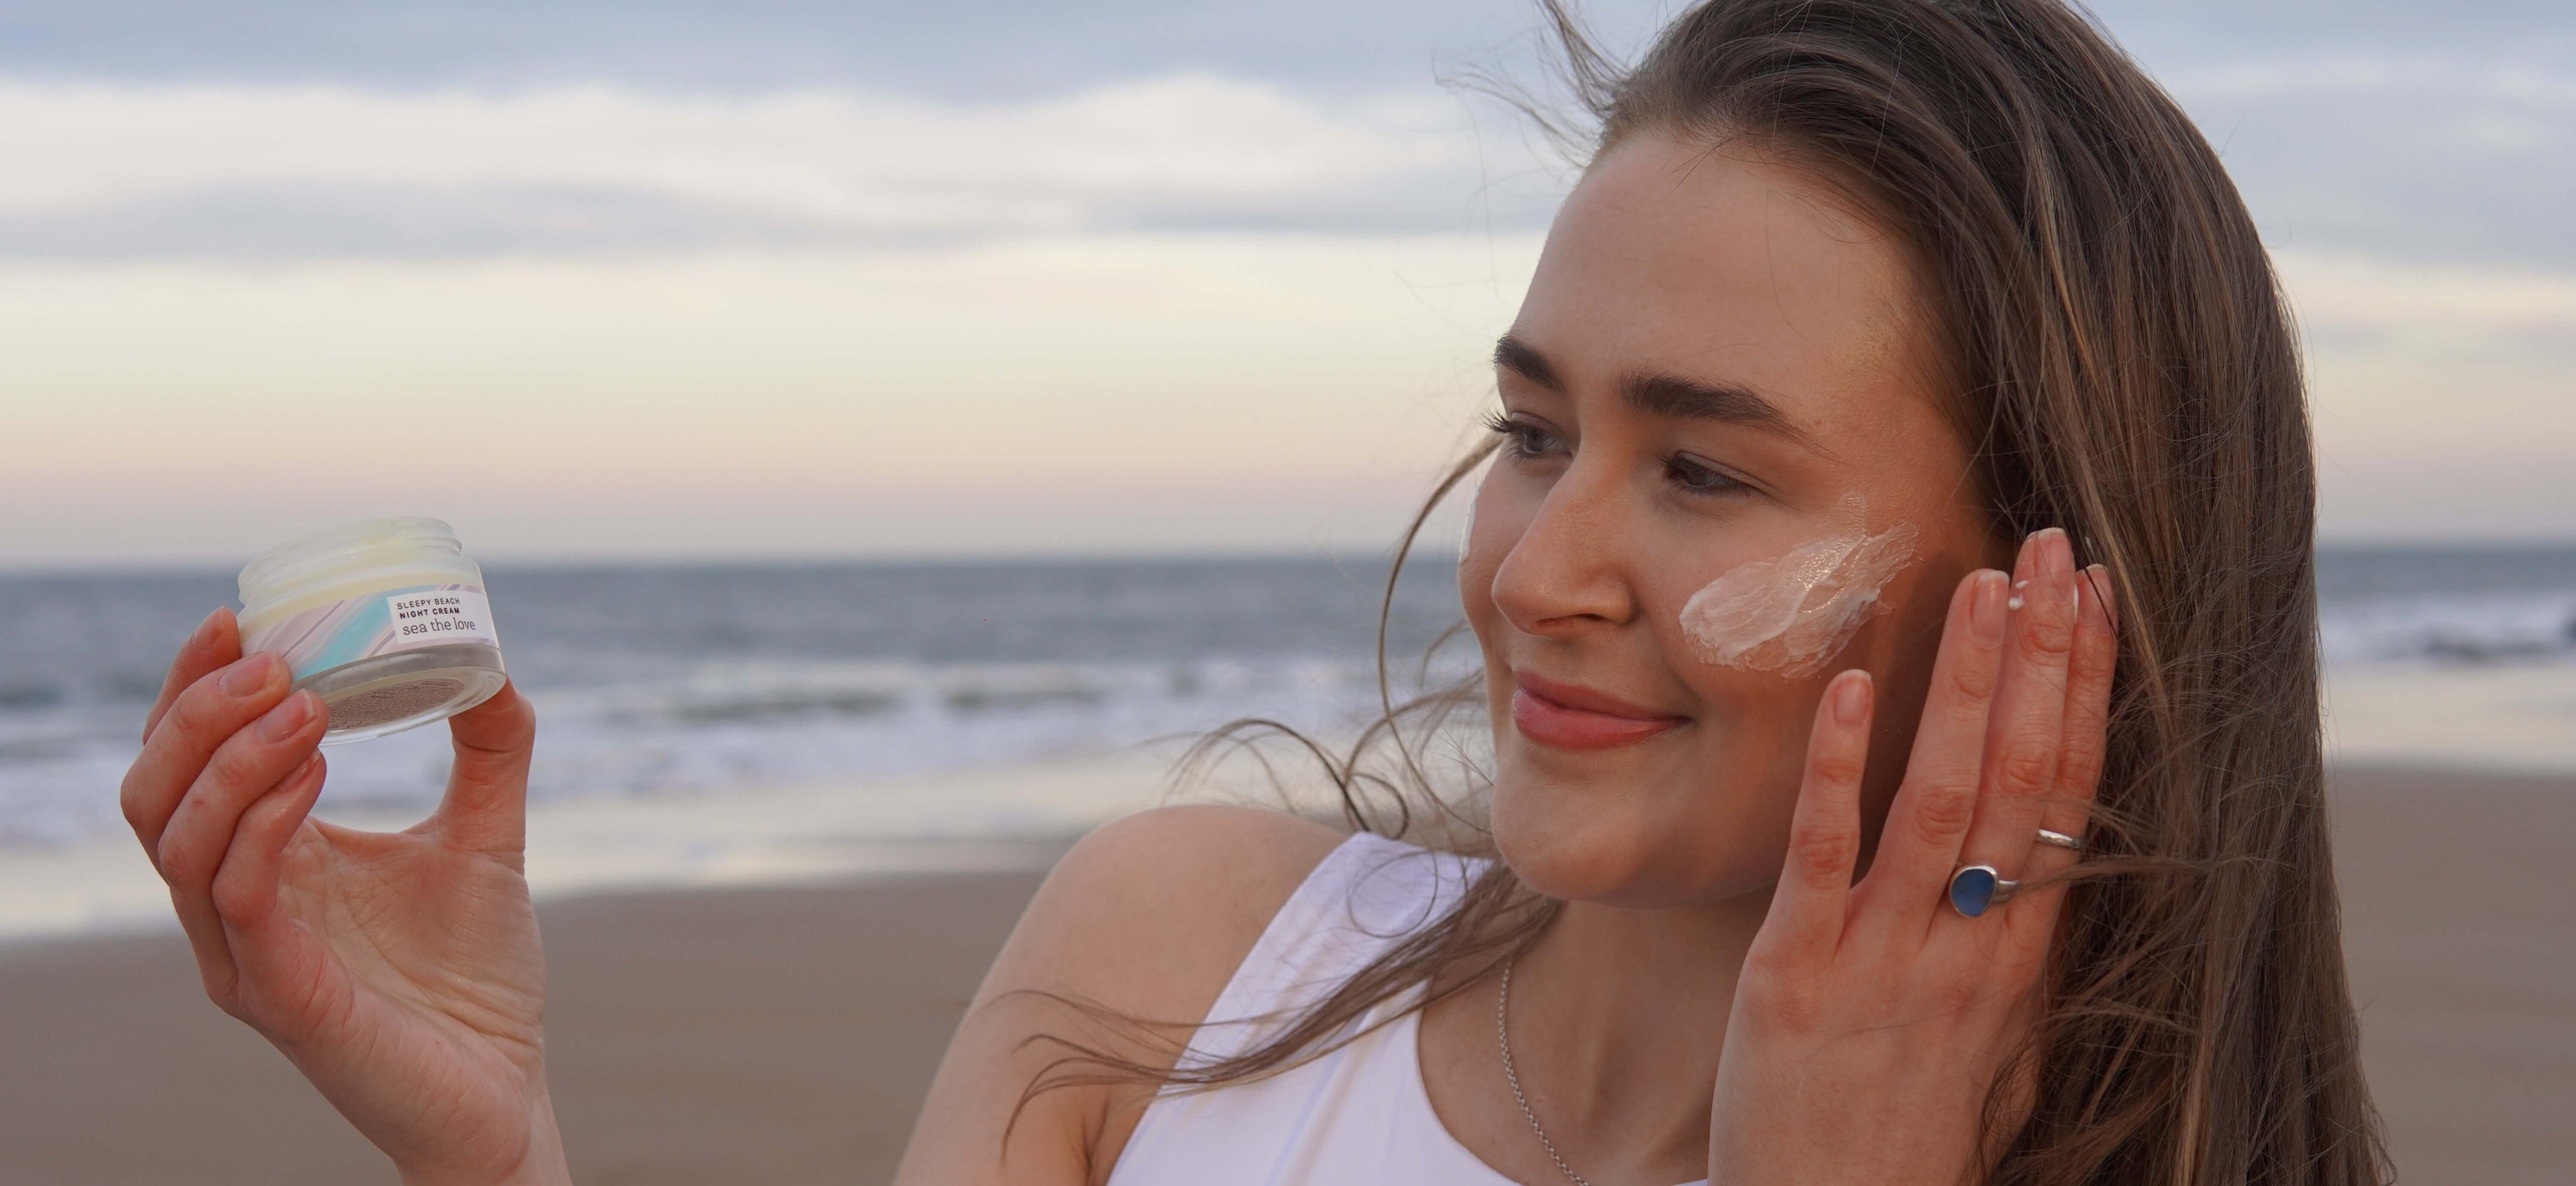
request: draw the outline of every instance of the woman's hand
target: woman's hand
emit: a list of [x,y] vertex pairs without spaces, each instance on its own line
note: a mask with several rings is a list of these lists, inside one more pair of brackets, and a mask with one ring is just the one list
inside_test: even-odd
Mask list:
[[324,782],[323,712],[311,691],[288,694],[289,677],[277,655],[241,656],[237,621],[218,608],[181,648],[145,725],[143,747],[122,785],[122,809],[169,888],[211,999],[274,1043],[368,1139],[387,1152],[410,1184],[568,1182],[545,1082],[541,1025],[543,958],[523,870],[525,790],[534,734],[533,711],[512,685],[450,721],[456,759],[444,799],[430,819],[399,833],[360,832],[307,818]]
[[[2051,528],[2025,541],[2011,581],[1991,569],[1971,574],[1955,593],[1910,759],[1865,878],[1852,878],[1862,839],[1859,803],[1873,699],[1867,673],[1847,670],[1827,687],[1813,731],[1783,876],[1743,968],[1718,1069],[1711,1133],[1711,1180],[1735,1185],[1982,1181],[2031,1106],[2031,1067],[2004,1065],[2037,1018],[2064,886],[2029,889],[1973,918],[1955,912],[1946,893],[1955,866],[1982,863],[2025,883],[2063,870],[2076,854],[2035,841],[2039,827],[2080,837],[2101,769],[2116,637],[2101,569],[2076,573],[2065,533]],[[2008,1075],[2005,1130],[1986,1133],[1980,1120],[1990,1084]]]

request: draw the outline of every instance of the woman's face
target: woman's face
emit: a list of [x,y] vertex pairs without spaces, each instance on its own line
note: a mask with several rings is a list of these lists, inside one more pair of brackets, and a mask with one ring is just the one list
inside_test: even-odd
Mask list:
[[[1496,356],[1504,441],[1477,488],[1460,576],[1463,607],[1482,648],[1497,754],[1491,821],[1502,857],[1549,895],[1645,908],[1763,891],[1778,878],[1812,716],[1826,681],[1848,666],[1871,670],[1881,693],[1865,805],[1874,822],[1894,792],[1951,591],[1968,571],[2009,558],[2009,544],[1989,540],[1960,439],[1935,406],[1940,365],[1907,249],[1806,176],[1742,147],[1710,151],[1665,136],[1634,135],[1598,157],[1555,218],[1525,302]],[[1744,565],[1779,561],[1800,546],[1903,529],[1903,561],[1849,639],[1809,632],[1806,662],[1761,662],[1694,644],[1682,612],[1696,593]],[[1561,697],[1608,696],[1644,722],[1568,711],[1531,684]],[[1719,592],[1749,583],[1793,565],[1746,570]]]

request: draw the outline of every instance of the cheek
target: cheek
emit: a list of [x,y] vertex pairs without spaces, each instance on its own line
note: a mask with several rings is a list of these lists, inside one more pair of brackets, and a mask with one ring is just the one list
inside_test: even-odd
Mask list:
[[1890,786],[1900,777],[1927,695],[1951,601],[1961,581],[1979,566],[1977,556],[1936,555],[1892,584],[1886,595],[1890,611],[1873,622],[1836,667],[1862,666],[1872,673],[1876,686],[1873,738],[1868,775],[1870,787]]
[[1829,675],[1787,678],[1775,673],[1751,672],[1705,661],[1670,613],[1657,632],[1675,673],[1692,688],[1699,705],[1692,758],[1707,789],[1682,801],[1695,803],[1703,824],[1755,843],[1738,854],[1759,856],[1766,873],[1776,873],[1778,848],[1763,846],[1785,838],[1786,823],[1798,788],[1812,720]]

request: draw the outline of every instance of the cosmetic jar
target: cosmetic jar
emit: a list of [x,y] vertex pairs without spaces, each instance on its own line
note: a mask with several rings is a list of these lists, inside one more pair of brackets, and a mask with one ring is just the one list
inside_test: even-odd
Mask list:
[[479,566],[465,556],[449,524],[427,517],[393,517],[350,523],[301,536],[257,557],[241,570],[239,621],[244,652],[269,651],[283,656],[296,689],[312,689],[328,714],[323,746],[370,739],[447,718],[483,702],[503,686],[506,672]]

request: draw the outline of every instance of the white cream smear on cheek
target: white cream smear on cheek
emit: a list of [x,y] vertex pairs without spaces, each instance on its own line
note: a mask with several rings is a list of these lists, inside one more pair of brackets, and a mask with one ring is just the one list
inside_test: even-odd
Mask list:
[[1847,496],[1839,508],[1844,526],[1832,534],[1804,543],[1775,559],[1739,564],[1695,592],[1679,611],[1680,628],[1704,661],[1749,671],[1775,673],[1794,678],[1812,675],[1845,646],[1864,623],[1884,608],[1877,599],[1887,583],[1912,560],[1918,533],[1911,525],[1899,524],[1874,534],[1863,527],[1862,500],[1857,493]]

